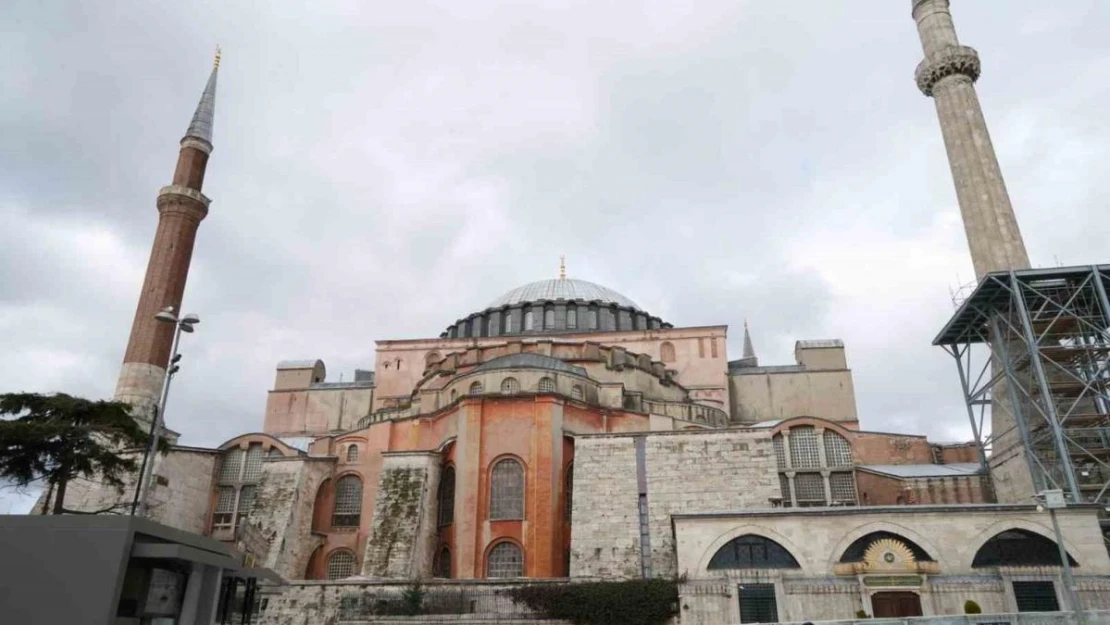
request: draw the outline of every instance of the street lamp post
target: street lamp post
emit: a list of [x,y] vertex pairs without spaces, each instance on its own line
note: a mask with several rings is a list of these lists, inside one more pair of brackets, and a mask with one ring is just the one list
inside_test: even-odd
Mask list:
[[145,453],[140,471],[140,477],[132,507],[132,515],[145,516],[147,512],[148,499],[153,477],[153,465],[158,443],[162,435],[163,417],[170,387],[174,375],[179,369],[178,361],[182,358],[178,351],[180,337],[182,332],[191,333],[195,331],[194,326],[201,321],[196,314],[187,314],[179,319],[174,313],[174,309],[171,305],[154,316],[158,321],[175,324],[175,329],[170,358],[165,373],[161,395],[159,401],[153,408],[149,445]]
[[1077,587],[1055,510],[1066,508],[1067,504],[1062,490],[1056,489],[1043,491],[1034,497],[1049,511],[1060,556],[1066,585],[1068,592],[1069,601],[1073,612],[1078,616],[1082,613],[1082,608],[1079,602]]

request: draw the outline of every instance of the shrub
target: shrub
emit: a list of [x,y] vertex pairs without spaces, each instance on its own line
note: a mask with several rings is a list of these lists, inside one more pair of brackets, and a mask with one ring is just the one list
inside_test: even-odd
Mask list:
[[964,605],[964,610],[965,614],[981,614],[982,610],[978,603],[973,600],[967,600]]
[[569,621],[577,625],[662,625],[677,614],[678,602],[677,584],[673,581],[656,579],[613,582],[598,582],[561,585],[545,585],[523,586],[505,591],[514,601],[524,604],[549,619]]
[[870,618],[869,615],[863,610],[861,609],[856,611],[855,616],[858,619],[865,619]]
[[424,598],[424,592],[419,583],[415,583],[404,590],[402,594],[402,602],[405,615],[417,615],[422,613],[421,610]]

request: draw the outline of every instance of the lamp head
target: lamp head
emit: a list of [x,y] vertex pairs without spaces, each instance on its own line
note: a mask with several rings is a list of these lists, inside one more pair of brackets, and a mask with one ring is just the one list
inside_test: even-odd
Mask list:
[[168,307],[154,316],[158,320],[163,322],[172,323],[177,322],[177,318],[173,315],[172,311],[172,307]]
[[181,331],[188,333],[192,333],[195,331],[192,325],[187,324],[183,322],[179,326]]
[[187,314],[182,318],[181,323],[188,325],[198,324],[200,321],[199,316],[193,313],[189,313],[191,314]]

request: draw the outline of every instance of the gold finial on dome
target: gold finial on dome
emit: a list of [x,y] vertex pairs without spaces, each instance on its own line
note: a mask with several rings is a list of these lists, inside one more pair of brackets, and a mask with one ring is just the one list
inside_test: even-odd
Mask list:
[[560,256],[560,266],[559,279],[566,279],[566,264],[565,262],[566,258],[565,254]]
[[221,56],[221,49],[219,45],[217,45],[214,61],[214,68],[218,68],[220,64]]

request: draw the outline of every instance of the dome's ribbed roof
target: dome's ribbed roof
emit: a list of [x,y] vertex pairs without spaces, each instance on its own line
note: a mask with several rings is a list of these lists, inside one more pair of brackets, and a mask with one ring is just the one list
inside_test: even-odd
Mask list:
[[635,302],[623,295],[606,287],[582,280],[562,278],[537,281],[515,288],[489,304],[489,309],[503,306],[543,300],[573,300],[600,301],[638,310],[642,310]]

